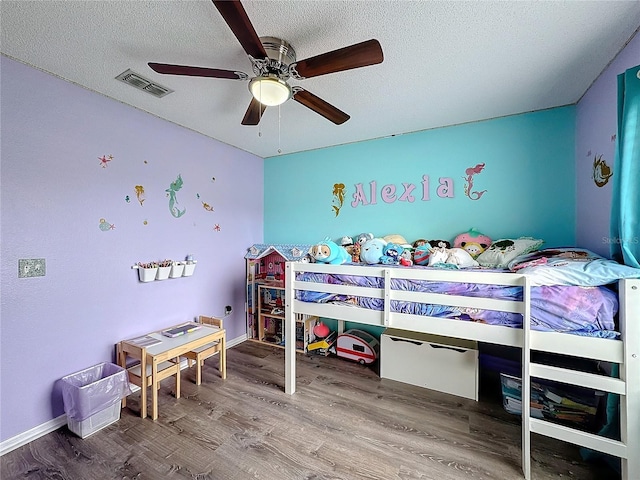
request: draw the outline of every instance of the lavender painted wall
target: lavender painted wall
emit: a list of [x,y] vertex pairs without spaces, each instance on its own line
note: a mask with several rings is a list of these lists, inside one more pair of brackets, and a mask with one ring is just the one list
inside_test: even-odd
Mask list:
[[[244,255],[248,246],[263,240],[263,160],[6,58],[2,56],[1,167],[2,237],[1,280],[1,437],[4,441],[63,414],[59,378],[103,361],[114,361],[115,342],[204,314],[223,314],[225,304],[233,306],[233,314],[225,320],[229,341],[246,335],[244,315]],[[140,284],[132,264],[166,258],[182,259],[191,252],[198,261],[194,276]],[[19,258],[46,258],[46,277],[17,278]],[[184,215],[176,219],[170,212],[166,190],[180,173],[185,185],[175,194]],[[145,199],[141,206],[134,192],[135,185],[145,186]],[[103,232],[99,227],[101,218],[116,227]],[[114,157],[103,169],[98,158],[108,154]],[[215,210],[206,211],[203,201]]]
[[618,55],[590,88],[577,105],[576,134],[577,218],[577,245],[608,257],[610,256],[609,231],[612,188],[613,184],[612,179],[603,187],[596,186],[593,177],[593,168],[594,158],[600,157],[616,172],[614,162],[615,141],[613,137],[617,130],[617,75],[637,65],[640,60],[640,32],[636,35]]

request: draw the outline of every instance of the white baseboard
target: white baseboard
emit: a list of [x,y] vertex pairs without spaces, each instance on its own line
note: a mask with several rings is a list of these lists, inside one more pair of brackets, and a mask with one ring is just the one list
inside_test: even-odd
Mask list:
[[0,456],[47,434],[54,431],[67,424],[67,419],[65,414],[60,416],[42,424],[0,443]]
[[[66,425],[67,421],[66,413],[6,440],[0,443],[0,456],[10,452],[24,445],[58,429]],[[235,346],[247,340],[247,335],[244,334],[227,342],[227,349]],[[187,361],[185,360],[181,362],[181,369],[188,368]],[[135,385],[131,385],[132,393],[137,391],[141,388]]]
[[226,349],[232,348],[233,347],[247,340],[247,335],[245,332],[245,334],[235,338],[229,341],[227,341],[226,345]]

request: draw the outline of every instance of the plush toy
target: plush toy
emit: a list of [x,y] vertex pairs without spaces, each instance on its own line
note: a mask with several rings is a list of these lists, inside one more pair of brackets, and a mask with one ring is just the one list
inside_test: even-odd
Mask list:
[[458,248],[462,248],[465,250],[475,259],[491,245],[492,241],[489,237],[481,233],[474,228],[472,228],[466,232],[459,234],[454,240],[454,247]]
[[428,263],[429,253],[429,249],[430,245],[426,239],[418,239],[413,242],[412,247],[413,247],[412,254],[412,260],[414,264],[419,265],[425,265]]
[[413,254],[412,255],[412,250],[408,248],[405,248],[400,256],[399,263],[404,266],[412,266],[414,262],[412,258]]
[[432,240],[428,241],[429,245],[434,248],[441,247],[448,249],[450,249],[451,245],[449,241],[443,240]]
[[425,243],[418,246],[414,249],[413,254],[413,262],[417,265],[428,265],[429,259],[431,246],[425,239]]
[[428,241],[423,239],[419,239],[414,242],[413,262],[417,265],[430,265],[429,260],[432,249],[440,247],[443,248],[449,248],[451,247],[449,242],[445,240],[434,240]]
[[396,265],[400,263],[400,256],[404,249],[401,245],[394,243],[387,243],[383,248],[382,255],[380,258],[380,263],[388,265]]
[[351,252],[350,252],[352,260],[351,259],[352,263],[357,263],[361,262],[360,254],[361,250],[361,245],[358,243],[356,243],[351,246]]
[[346,248],[354,244],[352,237],[348,236],[343,236],[341,239],[341,246],[342,246]]
[[361,262],[369,264],[376,264],[380,263],[380,259],[383,255],[383,250],[386,245],[386,243],[383,239],[379,238],[372,238],[364,243],[361,248],[360,257]]
[[431,247],[428,266],[443,265],[451,265],[456,267],[454,268],[475,267],[479,266],[478,262],[472,258],[470,254],[465,249],[460,248]]
[[360,263],[360,248],[361,246],[358,242],[354,243],[352,237],[344,236],[341,240],[341,246],[344,247],[351,257],[351,261],[355,263]]
[[300,259],[300,262],[305,263],[315,263],[315,259],[311,254],[309,251],[305,256]]
[[373,239],[374,235],[371,233],[362,233],[357,236],[355,242],[353,243],[357,243],[361,246],[369,240]]
[[316,262],[335,264],[342,264],[351,261],[351,257],[348,253],[345,248],[326,238],[324,241],[312,246],[309,252]]

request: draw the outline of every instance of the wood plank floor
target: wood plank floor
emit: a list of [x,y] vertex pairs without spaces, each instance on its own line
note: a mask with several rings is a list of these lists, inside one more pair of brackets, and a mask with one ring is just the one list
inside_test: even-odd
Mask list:
[[[298,392],[291,397],[283,392],[284,350],[247,341],[228,351],[228,379],[221,381],[217,369],[217,357],[208,360],[203,370],[203,385],[194,385],[195,369],[182,371],[182,399],[173,398],[173,381],[165,380],[160,392],[159,420],[139,419],[139,392],[131,395],[119,421],[83,440],[62,428],[4,455],[1,459],[1,479],[48,479],[95,480],[116,479],[155,480],[166,479],[227,480],[263,479],[268,480],[389,480],[520,479],[520,419],[503,411],[498,401],[476,402],[379,378],[375,369],[337,358],[298,355]],[[617,478],[607,467],[581,462],[577,447],[540,436],[533,436],[533,480],[560,479],[599,480]]]

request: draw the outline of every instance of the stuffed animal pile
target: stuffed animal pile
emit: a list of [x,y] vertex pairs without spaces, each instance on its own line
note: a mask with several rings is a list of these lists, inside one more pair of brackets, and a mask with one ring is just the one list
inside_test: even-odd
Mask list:
[[446,239],[435,239],[429,240],[422,238],[409,244],[403,236],[398,234],[392,234],[377,238],[373,233],[362,233],[354,237],[344,236],[336,243],[328,238],[311,247],[308,254],[308,261],[333,264],[356,263],[410,266],[414,265],[425,265],[443,268],[456,268],[475,267],[479,266],[476,258],[492,244],[492,239],[473,228],[454,237],[453,245]]

